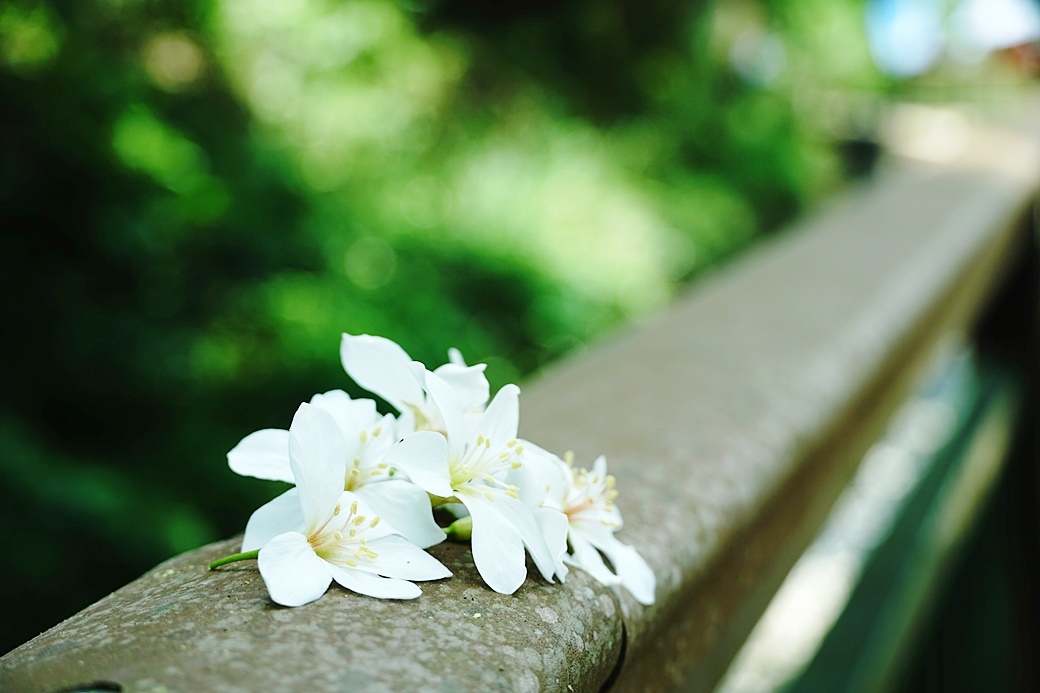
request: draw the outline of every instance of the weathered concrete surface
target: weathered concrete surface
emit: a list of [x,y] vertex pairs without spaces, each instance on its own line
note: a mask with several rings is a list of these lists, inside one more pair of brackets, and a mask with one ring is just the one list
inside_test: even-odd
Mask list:
[[1038,134],[978,131],[958,159],[941,167],[901,167],[699,285],[674,308],[621,337],[552,368],[522,395],[522,434],[549,450],[576,450],[580,464],[604,452],[617,479],[626,525],[619,537],[637,546],[659,576],[658,602],[646,609],[622,591],[609,592],[576,570],[565,585],[548,585],[533,577],[515,596],[501,597],[481,585],[465,547],[443,546],[432,549],[456,574],[450,581],[423,584],[424,596],[413,602],[381,602],[337,590],[307,607],[292,610],[273,607],[252,564],[237,564],[212,574],[205,562],[236,547],[228,542],[174,560],[0,660],[0,690],[53,691],[78,682],[113,681],[130,690],[313,690],[595,690],[610,682],[617,691],[706,690],[713,685],[854,470],[860,455],[938,347],[969,329],[1024,234],[1021,222],[1040,184]]
[[0,660],[0,691],[24,693],[53,692],[97,682],[117,683],[125,691],[201,691],[247,693],[259,691],[595,691],[609,678],[622,648],[621,616],[614,596],[582,573],[562,586],[531,579],[512,597],[494,593],[478,579],[468,547],[451,543],[430,550],[455,573],[450,580],[420,583],[425,594],[412,601],[384,601],[357,595],[334,585],[322,599],[294,610],[272,604],[254,562],[239,562],[209,572],[209,561],[238,550],[238,539],[220,542],[171,560]]

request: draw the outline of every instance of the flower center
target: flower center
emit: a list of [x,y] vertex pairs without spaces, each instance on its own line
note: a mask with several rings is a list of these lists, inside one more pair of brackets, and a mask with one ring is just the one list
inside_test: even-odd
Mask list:
[[408,408],[413,412],[415,431],[432,431],[447,435],[445,426],[439,415],[427,409],[413,403],[407,403]]
[[607,518],[613,513],[615,501],[618,495],[615,478],[611,475],[590,474],[585,468],[573,469],[572,458],[567,458],[573,477],[573,484],[564,503],[564,511],[570,521],[578,520],[583,515],[588,515],[587,519],[597,519],[605,524],[612,525],[617,523]]
[[467,445],[459,460],[452,463],[450,467],[452,488],[457,490],[464,486],[479,486],[490,501],[494,492],[505,493],[514,498],[518,497],[518,488],[509,484],[496,476],[520,467],[523,447],[516,439],[509,440],[503,447],[496,447],[491,440],[480,433],[476,439],[475,444]]
[[318,556],[331,563],[355,568],[362,562],[371,562],[377,558],[378,554],[367,546],[364,534],[379,525],[380,517],[374,517],[370,520],[363,515],[357,514],[358,501],[354,501],[347,513],[343,514],[341,505],[337,504],[332,515],[321,528],[308,537],[308,541]]
[[384,431],[380,425],[370,430],[362,430],[360,434],[360,445],[354,458],[348,465],[344,485],[344,490],[353,491],[376,479],[386,476],[393,476],[393,471],[386,462],[372,463],[372,449],[383,435]]

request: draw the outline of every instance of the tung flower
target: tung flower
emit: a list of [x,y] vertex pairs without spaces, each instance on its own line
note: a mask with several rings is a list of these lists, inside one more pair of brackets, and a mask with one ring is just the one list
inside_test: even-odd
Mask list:
[[[614,533],[622,527],[622,517],[615,503],[617,496],[614,477],[608,474],[604,455],[597,458],[591,471],[573,466],[573,456],[568,453],[566,462],[554,455],[527,442],[528,456],[538,460],[543,467],[554,467],[555,471],[544,470],[539,477],[545,480],[546,492],[544,504],[560,509],[568,519],[567,539],[572,552],[562,557],[565,562],[583,569],[606,586],[620,584],[630,591],[640,603],[648,605],[655,601],[656,579],[647,563],[634,548],[617,540]],[[600,553],[609,559],[614,571],[607,567]]]
[[299,504],[302,521],[301,530],[283,532],[268,540],[259,551],[259,568],[273,601],[286,606],[299,606],[318,599],[333,581],[352,591],[380,598],[412,599],[422,592],[411,580],[430,580],[449,577],[451,573],[437,560],[395,533],[376,516],[369,514],[358,497],[342,488],[346,467],[345,443],[335,420],[319,407],[303,403],[295,416],[289,431],[289,460],[297,487],[292,493]]
[[405,438],[388,453],[387,460],[406,471],[414,482],[443,501],[463,503],[472,518],[472,552],[478,572],[493,590],[507,594],[515,592],[526,578],[525,546],[544,578],[551,582],[556,567],[553,554],[530,507],[519,496],[519,489],[507,481],[508,472],[522,465],[523,447],[517,440],[519,388],[509,384],[500,390],[484,412],[470,424],[464,421],[465,411],[453,388],[437,374],[426,371],[423,385],[444,426],[444,434],[422,430]]
[[[345,473],[341,483],[342,490],[352,491],[397,532],[416,545],[425,548],[443,541],[445,534],[434,522],[429,498],[423,490],[409,481],[405,475],[396,473],[384,459],[385,454],[402,435],[399,423],[392,415],[378,416],[372,399],[353,400],[341,389],[313,396],[310,405],[327,413],[337,424],[337,435],[343,442]],[[238,474],[295,483],[289,457],[289,430],[265,429],[249,435],[228,453],[229,467]],[[289,491],[259,508],[251,517],[245,530],[244,551],[259,548],[277,533],[301,526],[300,508],[295,491]]]
[[[411,430],[429,430],[445,433],[444,426],[438,407],[427,396],[420,380],[416,377],[412,360],[400,346],[388,339],[376,336],[343,334],[341,344],[341,361],[348,375],[363,388],[379,396],[397,409],[402,420],[411,424]],[[452,349],[449,353],[450,362],[437,368],[434,372],[451,387],[464,412],[478,414],[483,411],[489,397],[489,386],[484,373],[485,363],[467,367],[458,350]]]

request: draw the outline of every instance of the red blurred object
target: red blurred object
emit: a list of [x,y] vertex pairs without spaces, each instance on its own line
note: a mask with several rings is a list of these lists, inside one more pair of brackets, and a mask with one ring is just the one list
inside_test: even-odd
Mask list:
[[1027,43],[1008,47],[997,51],[996,52],[999,56],[1023,72],[1033,76],[1040,77],[1040,46],[1036,43]]

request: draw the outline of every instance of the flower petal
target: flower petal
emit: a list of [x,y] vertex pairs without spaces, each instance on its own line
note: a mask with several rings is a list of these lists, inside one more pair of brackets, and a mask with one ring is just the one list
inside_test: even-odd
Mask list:
[[433,372],[448,384],[455,392],[461,406],[464,410],[483,410],[489,398],[489,385],[485,374],[486,364],[479,364],[472,366],[458,365],[450,362],[437,368]]
[[508,482],[518,487],[520,498],[531,507],[543,505],[562,510],[564,502],[573,479],[573,475],[565,463],[555,455],[525,440],[520,440],[524,448],[521,467],[509,471]]
[[655,600],[656,578],[652,570],[646,562],[634,548],[617,540],[613,533],[607,532],[588,537],[591,543],[606,555],[613,565],[620,579],[620,583],[633,594],[637,601],[645,605],[653,604]]
[[368,445],[363,450],[363,466],[367,468],[382,462],[386,453],[392,445],[415,430],[409,430],[403,435],[399,435],[400,428],[396,419],[392,414],[387,414],[377,421],[375,426],[369,429]]
[[450,347],[448,350],[449,363],[455,365],[464,367],[467,365],[463,356],[460,350],[454,347]]
[[570,542],[573,549],[573,554],[567,557],[568,562],[581,568],[587,572],[600,583],[606,585],[615,585],[621,583],[621,578],[607,568],[600,554],[585,537],[573,531],[570,536]]
[[361,431],[374,425],[379,418],[376,409],[376,403],[370,399],[351,399],[347,393],[341,390],[334,390],[321,394],[317,394],[313,396],[310,403],[330,414],[343,432],[343,436],[349,447],[355,447],[360,443],[359,438]]
[[245,476],[294,483],[294,478],[289,462],[289,454],[288,450],[289,432],[282,429],[264,429],[253,433],[242,439],[227,455],[229,466],[235,473]]
[[362,562],[356,569],[393,578],[422,581],[451,577],[451,572],[435,558],[399,535],[390,535],[368,542],[368,546],[379,555],[373,564]]
[[523,541],[518,530],[500,511],[501,504],[487,499],[480,491],[467,490],[459,494],[459,498],[466,506],[473,518],[473,526],[471,542],[474,562],[481,577],[494,591],[504,594],[512,594],[523,584],[527,574]]
[[374,513],[410,542],[424,549],[445,540],[445,532],[435,523],[429,497],[427,492],[412,482],[402,479],[390,479],[385,481],[367,484],[356,490],[355,494],[369,505]]
[[431,431],[419,431],[408,436],[393,446],[385,455],[384,461],[403,470],[413,482],[427,492],[442,497],[450,497],[454,494],[450,482],[450,473],[448,465],[448,447],[444,435]]
[[261,549],[258,558],[259,569],[272,599],[277,603],[286,606],[300,606],[316,600],[324,594],[332,580],[327,564],[317,556],[304,535],[294,532],[290,532],[277,536]]
[[300,499],[306,523],[306,535],[310,535],[329,519],[343,491],[346,468],[346,447],[341,431],[332,416],[318,407],[305,403],[298,408],[289,431],[289,452],[290,462],[300,495]]
[[342,586],[357,593],[377,598],[388,599],[413,599],[421,595],[421,591],[414,583],[403,580],[391,578],[386,578],[353,569],[329,565],[328,569],[333,579]]
[[426,390],[430,396],[430,404],[437,409],[443,423],[445,433],[449,446],[449,459],[455,459],[460,455],[465,442],[463,438],[466,432],[464,428],[462,407],[456,394],[452,387],[436,374],[427,371],[424,378]]
[[363,388],[378,395],[400,411],[407,411],[409,403],[418,407],[423,401],[422,387],[410,372],[412,360],[402,348],[394,342],[382,337],[366,335],[355,336],[343,334],[341,345],[341,360],[346,373]]
[[[539,571],[546,580],[551,582],[556,569],[556,561],[530,508],[520,500],[502,493],[492,493],[493,500],[488,500],[479,488],[467,495],[470,499],[477,496],[494,508],[493,512],[501,517],[515,529],[534,561]],[[473,515],[472,505],[459,495]],[[478,523],[478,518],[474,517],[474,534]]]
[[537,523],[555,566],[555,575],[563,582],[568,572],[568,570],[562,559],[566,553],[569,528],[568,517],[560,510],[545,506],[536,508],[533,512]]
[[286,532],[305,532],[305,523],[300,503],[298,490],[294,487],[254,511],[247,523],[243,540],[242,551],[251,551],[261,548],[275,537]]
[[516,385],[508,384],[500,389],[486,409],[477,426],[477,431],[492,441],[493,446],[504,447],[508,441],[515,439],[517,435],[519,411],[519,404],[518,399],[520,391]]

